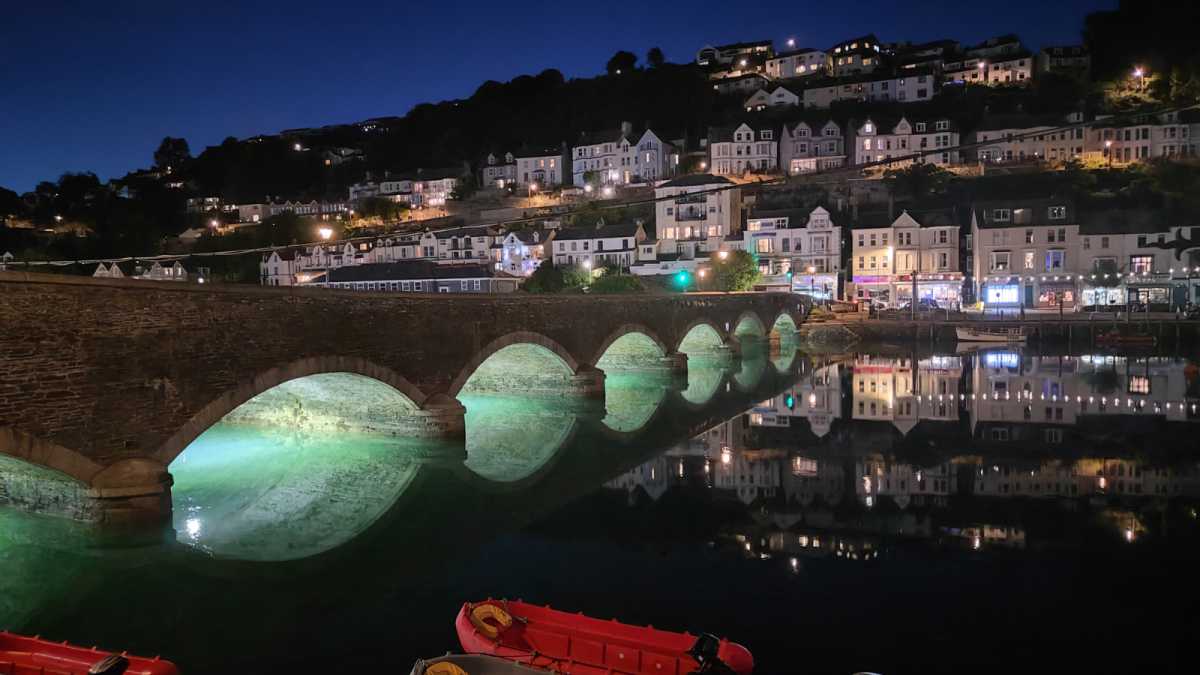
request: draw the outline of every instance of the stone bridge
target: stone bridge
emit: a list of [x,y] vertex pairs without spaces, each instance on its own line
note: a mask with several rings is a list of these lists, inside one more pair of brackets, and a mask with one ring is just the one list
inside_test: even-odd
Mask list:
[[0,271],[0,452],[79,480],[114,519],[170,512],[170,462],[203,432],[224,419],[380,434],[463,438],[464,408],[457,399],[460,393],[504,391],[602,401],[605,369],[650,368],[686,373],[688,357],[735,358],[746,339],[763,339],[796,330],[806,311],[797,296],[765,293],[604,296],[448,296],[232,286],[205,286]]

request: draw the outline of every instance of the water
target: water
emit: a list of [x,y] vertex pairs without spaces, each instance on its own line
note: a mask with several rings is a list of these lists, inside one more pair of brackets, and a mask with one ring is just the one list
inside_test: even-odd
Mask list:
[[175,512],[171,530],[134,538],[109,536],[70,518],[72,489],[0,463],[0,499],[50,506],[51,517],[0,507],[0,626],[26,633],[168,656],[190,673],[406,671],[414,659],[457,648],[451,620],[463,600],[511,596],[637,623],[727,635],[750,646],[763,673],[1003,671],[1190,671],[1190,647],[1197,632],[1195,574],[1200,557],[1200,464],[1196,442],[1200,385],[1194,360],[1166,357],[1038,354],[1007,349],[935,354],[877,350],[872,353],[819,356],[749,350],[741,361],[693,359],[687,386],[660,372],[610,372],[605,407],[539,397],[466,396],[468,438],[464,448],[343,433],[219,425],[202,436],[173,464]]

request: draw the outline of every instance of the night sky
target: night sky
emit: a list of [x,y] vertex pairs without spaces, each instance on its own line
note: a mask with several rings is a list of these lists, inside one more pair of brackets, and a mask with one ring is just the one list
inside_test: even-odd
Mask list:
[[1045,44],[1078,42],[1085,13],[1115,7],[1117,0],[1008,0],[1001,10],[993,3],[875,0],[842,3],[693,1],[542,3],[369,2],[352,0],[336,2],[73,2],[6,0],[0,7],[0,185],[22,192],[65,171],[94,171],[104,180],[150,164],[152,152],[164,135],[185,136],[195,153],[226,138],[406,113],[416,103],[469,96],[480,83],[556,67],[568,77],[597,75],[615,50],[628,49],[643,58],[648,47],[661,46],[669,61],[688,62],[702,45],[746,40],[796,37],[798,46],[824,48],[841,39],[873,31],[883,41],[953,38],[967,43],[1014,31],[1033,49]]

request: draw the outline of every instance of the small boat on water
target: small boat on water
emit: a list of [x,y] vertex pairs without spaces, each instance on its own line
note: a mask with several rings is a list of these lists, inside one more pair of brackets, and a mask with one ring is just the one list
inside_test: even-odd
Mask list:
[[1004,342],[1008,343],[1025,342],[1027,337],[1020,328],[992,328],[964,327],[960,326],[955,328],[958,341],[975,342]]
[[532,667],[570,675],[618,675],[627,674],[682,675],[695,672],[732,672],[738,675],[749,675],[753,670],[753,656],[742,645],[706,634],[700,636],[620,623],[614,619],[607,621],[517,601],[490,599],[479,603],[465,603],[456,618],[455,626],[463,649],[467,652],[494,655]]
[[535,668],[510,660],[494,656],[478,654],[448,654],[440,658],[417,660],[410,675],[546,675],[547,671],[539,668]]
[[64,642],[56,642],[0,631],[0,675],[179,675],[179,669],[172,663],[157,657],[147,658],[77,646]]

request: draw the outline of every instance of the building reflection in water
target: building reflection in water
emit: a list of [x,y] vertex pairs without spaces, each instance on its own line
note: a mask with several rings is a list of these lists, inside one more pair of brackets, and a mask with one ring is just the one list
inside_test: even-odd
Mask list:
[[817,368],[786,391],[605,484],[636,499],[660,500],[670,489],[703,486],[715,499],[737,500],[760,526],[722,533],[725,544],[746,557],[779,558],[796,574],[810,557],[872,562],[900,543],[918,543],[967,552],[1022,551],[1028,546],[1071,546],[1071,531],[1030,535],[1030,526],[1045,508],[1081,528],[1098,528],[1108,536],[1133,544],[1153,530],[1153,520],[1169,500],[1200,498],[1200,463],[1176,450],[1190,450],[1200,401],[1195,363],[1178,358],[1099,355],[1037,357],[1014,350],[988,350],[950,355],[858,356]]

